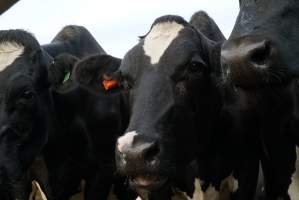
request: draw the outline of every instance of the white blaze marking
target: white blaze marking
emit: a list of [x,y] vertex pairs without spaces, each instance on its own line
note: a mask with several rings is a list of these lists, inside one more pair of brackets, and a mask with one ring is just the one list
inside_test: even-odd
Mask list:
[[299,158],[298,160],[299,153],[299,149],[297,146],[296,149],[296,154],[297,156],[295,166],[295,171],[292,176],[291,181],[292,181],[288,189],[288,193],[290,197],[291,200],[293,200],[298,199],[299,195],[299,169],[298,171],[299,167]]
[[137,135],[137,132],[135,131],[131,131],[133,132],[129,132],[127,133],[123,136],[118,139],[117,144],[118,151],[122,153],[123,151],[124,146],[128,145],[128,146],[132,144],[133,141],[135,136]]
[[151,61],[151,64],[157,64],[164,53],[165,51],[171,43],[178,35],[180,31],[184,28],[184,26],[175,22],[165,22],[163,23],[159,23],[153,26],[149,34],[145,37],[143,48],[146,55],[150,57]]
[[137,197],[136,200],[142,200],[141,197]]
[[24,51],[24,46],[19,45],[15,43],[9,42],[2,42],[4,43],[0,43],[0,72],[4,70],[8,66],[14,62]]

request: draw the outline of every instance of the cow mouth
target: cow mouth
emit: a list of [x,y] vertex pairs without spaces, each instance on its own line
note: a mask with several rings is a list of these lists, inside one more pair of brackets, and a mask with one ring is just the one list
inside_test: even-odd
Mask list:
[[136,176],[130,177],[130,185],[135,188],[139,189],[150,190],[156,190],[160,188],[164,185],[165,185],[168,180],[168,178],[163,176],[155,175],[149,175],[143,176],[145,175],[138,175],[140,176]]

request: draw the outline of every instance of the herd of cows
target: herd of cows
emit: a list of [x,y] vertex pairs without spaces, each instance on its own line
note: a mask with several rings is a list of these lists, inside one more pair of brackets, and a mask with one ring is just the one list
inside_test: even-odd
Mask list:
[[213,20],[203,11],[196,12],[188,23],[181,16],[169,15],[157,18],[146,35],[141,37],[137,44],[121,59],[108,55],[85,28],[80,26],[67,26],[60,31],[50,44],[40,45],[33,35],[23,30],[0,30],[0,200],[28,200],[32,190],[32,181],[37,182],[48,200],[68,200],[75,194],[83,191],[84,200],[104,200],[108,199],[135,200],[299,200],[299,162],[297,158],[299,139],[299,2],[295,0],[239,0],[240,11],[231,35],[227,41]]

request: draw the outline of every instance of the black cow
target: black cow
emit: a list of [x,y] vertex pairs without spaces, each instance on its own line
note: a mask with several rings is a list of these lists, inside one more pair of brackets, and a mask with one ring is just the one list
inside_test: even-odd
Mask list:
[[[55,64],[50,67],[50,73],[60,74],[60,81],[64,77],[63,73],[57,73],[57,71],[64,71],[64,67],[74,66],[70,80],[64,83],[61,82],[53,94],[56,110],[59,115],[59,121],[62,122],[64,129],[61,130],[66,137],[61,139],[66,148],[72,152],[68,155],[64,154],[60,155],[60,159],[55,155],[56,162],[63,162],[67,156],[72,160],[65,168],[70,174],[66,180],[63,175],[57,176],[56,174],[60,172],[65,173],[66,170],[60,168],[55,170],[55,176],[52,182],[57,184],[55,187],[59,194],[63,194],[66,196],[59,196],[59,199],[64,199],[74,193],[76,187],[81,179],[85,179],[86,183],[85,190],[85,199],[89,200],[98,199],[106,199],[112,186],[112,191],[119,199],[128,200],[133,200],[135,196],[127,187],[125,181],[120,177],[115,176],[114,152],[116,139],[125,129],[128,123],[128,115],[126,99],[123,92],[113,92],[113,87],[108,91],[103,83],[105,77],[117,70],[119,68],[121,60],[108,55],[94,55],[78,61],[72,55],[65,54],[58,56],[55,60]],[[68,187],[70,191],[66,194],[64,185],[73,185],[73,187]],[[78,135],[79,137],[70,139],[69,137]],[[71,145],[67,146],[68,142]]]
[[[140,196],[144,199],[169,199],[173,194],[180,195],[186,195],[190,198],[197,199],[203,197],[207,199],[230,199],[231,193],[235,194],[237,199],[253,199],[258,169],[258,162],[255,151],[244,153],[242,151],[252,144],[251,135],[254,126],[243,126],[243,122],[247,121],[246,117],[239,118],[238,109],[244,109],[241,104],[230,108],[230,102],[234,102],[233,88],[223,88],[221,82],[220,53],[221,45],[208,39],[179,16],[164,16],[157,19],[153,24],[148,34],[141,38],[140,42],[127,53],[122,61],[120,69],[115,76],[129,93],[130,111],[130,121],[125,133],[122,137],[118,138],[116,150],[116,162],[119,173],[128,177],[131,186],[136,189]],[[238,137],[247,139],[245,143],[239,143]],[[244,137],[239,136],[240,130],[244,131]],[[249,171],[241,172],[248,166]],[[214,23],[202,23],[214,26]],[[220,193],[226,190],[227,193]]]
[[[31,183],[27,179],[26,174],[34,162],[41,154],[44,146],[47,142],[55,120],[52,114],[54,110],[53,104],[50,92],[47,69],[52,61],[51,57],[41,49],[39,44],[31,34],[21,30],[11,30],[7,31],[0,31],[0,77],[1,81],[0,92],[1,105],[0,110],[1,115],[0,122],[0,198],[4,200],[21,199],[26,199],[31,188]],[[39,179],[40,177],[35,178],[46,186],[47,183]]]
[[[57,67],[53,67],[49,70],[53,70],[49,74],[49,79],[51,80],[52,88],[56,89],[63,84],[64,79],[68,79],[70,77],[73,65],[78,60],[90,55],[97,54],[101,54],[105,55],[106,54],[102,47],[98,44],[96,40],[86,28],[82,26],[72,25],[68,25],[63,28],[54,38],[49,44],[42,45],[42,48],[48,53],[55,59],[55,66]],[[66,64],[66,66],[63,65]]]
[[85,27],[81,26],[71,25],[67,25],[69,26],[64,27],[55,37],[51,42],[50,44],[46,44],[42,46],[44,50],[45,50],[53,57],[55,57],[62,53],[68,53],[79,58],[83,58],[90,55],[95,54],[106,54],[103,48],[99,45],[95,39],[91,34]]
[[[126,121],[128,112],[124,110],[127,106],[122,105],[125,99],[122,94],[106,97],[107,92],[101,83],[102,75],[109,74],[118,69],[120,63],[120,59],[105,55],[104,51],[96,42],[92,36],[84,27],[76,26],[67,26],[60,32],[50,44],[42,46],[43,48],[55,57],[54,62],[49,69],[49,76],[51,81],[56,112],[62,127],[56,137],[60,139],[61,148],[68,149],[58,156],[53,149],[59,149],[55,141],[53,147],[49,152],[52,152],[50,157],[57,163],[64,163],[66,164],[54,165],[50,176],[50,180],[53,190],[57,199],[65,199],[75,192],[81,179],[86,179],[85,199],[106,199],[113,182],[114,194],[122,199],[132,199],[131,194],[127,189],[122,179],[114,176],[114,149],[115,139],[123,131]],[[89,57],[80,61],[78,59],[97,52],[97,55]],[[75,137],[70,141],[69,136]]]
[[236,88],[236,92],[244,96],[241,101],[250,104],[258,125],[258,133],[257,140],[260,140],[261,151],[260,160],[261,158],[265,179],[265,185],[266,199],[298,199],[299,186],[295,182],[299,180],[296,177],[298,167],[295,166],[296,157],[296,142],[298,146],[298,113],[297,109],[298,99],[298,83],[294,78],[298,76],[299,69],[297,65],[299,64],[298,55],[299,51],[298,46],[299,20],[298,16],[299,6],[299,2],[288,0],[263,0],[259,1],[249,0],[240,0],[240,11],[235,26],[231,35],[227,42],[223,44],[221,55],[223,69],[227,83],[232,85]]

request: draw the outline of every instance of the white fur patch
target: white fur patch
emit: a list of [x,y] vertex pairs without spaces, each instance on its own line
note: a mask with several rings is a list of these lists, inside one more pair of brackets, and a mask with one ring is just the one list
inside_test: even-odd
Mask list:
[[162,23],[159,23],[153,26],[151,30],[144,40],[144,43],[143,48],[146,55],[150,57],[151,61],[151,64],[157,64],[163,55],[165,51],[171,43],[178,35],[180,31],[184,28],[184,26],[175,22],[166,22]]
[[131,131],[133,132],[129,132],[122,136],[118,139],[117,144],[118,151],[122,153],[123,151],[124,146],[128,146],[126,145],[130,146],[132,143],[134,139],[134,138],[137,134],[137,132],[135,131]]
[[137,197],[136,200],[142,200],[141,197]]
[[220,190],[223,191],[228,191],[229,193],[233,193],[237,191],[239,186],[238,180],[232,175],[229,176],[221,182]]
[[231,198],[231,194],[236,192],[238,190],[239,184],[238,180],[232,175],[229,176],[221,182],[219,195],[219,199],[224,200],[230,200]]
[[5,42],[0,44],[0,72],[4,70],[18,58],[24,51],[24,46],[19,45],[15,43],[9,42]]
[[192,198],[191,198],[184,192],[177,192],[176,191],[175,196],[172,197],[171,200],[219,200],[219,191],[216,190],[214,186],[210,185],[205,192],[202,189],[201,184],[202,186],[202,181],[197,178],[196,178],[194,182],[194,188],[195,186],[194,192]]
[[295,166],[295,171],[292,176],[291,183],[288,189],[288,193],[290,197],[291,200],[293,200],[298,199],[299,195],[299,157],[298,159],[299,155],[299,149],[297,146],[296,148],[296,152],[297,156]]
[[174,196],[170,199],[175,200],[230,200],[231,198],[231,193],[235,192],[238,188],[238,181],[231,175],[225,179],[221,182],[220,189],[220,191],[217,191],[215,187],[212,185],[209,186],[205,192],[203,191],[201,186],[203,182],[197,178],[196,177],[194,184],[195,188],[192,199],[184,192],[176,191]]
[[207,190],[203,193],[203,197],[201,198],[204,200],[218,200],[220,199],[220,195],[219,191],[216,190],[214,186],[210,185]]
[[179,191],[175,191],[174,197],[173,195],[171,199],[172,200],[204,200],[203,197],[203,192],[201,186],[202,183],[197,177],[194,182],[194,187],[195,187],[193,195],[193,197],[191,198],[184,192]]

